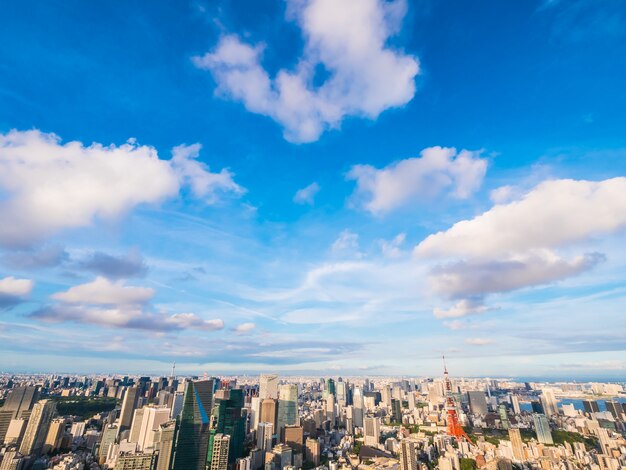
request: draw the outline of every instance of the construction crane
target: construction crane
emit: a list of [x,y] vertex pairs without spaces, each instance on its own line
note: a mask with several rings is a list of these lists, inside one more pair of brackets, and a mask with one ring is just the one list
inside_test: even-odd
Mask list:
[[447,417],[447,433],[452,436],[454,436],[457,440],[464,439],[471,444],[473,443],[459,422],[456,404],[452,395],[452,387],[445,360],[445,356],[443,356],[445,389],[445,405]]

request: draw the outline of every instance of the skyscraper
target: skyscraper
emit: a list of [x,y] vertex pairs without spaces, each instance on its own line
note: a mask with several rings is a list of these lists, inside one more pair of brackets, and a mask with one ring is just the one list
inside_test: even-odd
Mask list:
[[364,444],[368,446],[377,447],[379,443],[380,427],[381,425],[380,418],[376,417],[371,417],[367,416],[369,417],[364,418]]
[[41,454],[48,432],[50,424],[56,412],[56,403],[47,399],[37,402],[34,406],[28,422],[20,448],[20,454],[38,456]]
[[228,463],[233,464],[243,456],[243,450],[245,435],[245,417],[242,413],[244,403],[243,390],[239,389],[231,390],[218,390],[215,395],[215,403],[212,411],[209,447],[207,461],[210,465],[214,457],[212,454],[214,446],[213,442],[218,434],[222,434],[229,437],[228,458]]
[[110,447],[115,444],[119,430],[118,426],[114,424],[115,425],[108,425],[103,429],[97,455],[98,461],[102,466],[106,460]]
[[408,439],[403,439],[400,444],[400,470],[418,470],[417,457],[417,447],[415,442]]
[[558,414],[558,410],[557,401],[553,389],[542,389],[542,393],[540,399],[544,412],[546,416],[552,416]]
[[285,426],[289,426],[296,425],[298,420],[298,388],[296,384],[286,384],[279,387],[278,413],[277,421],[278,427],[277,433],[283,439],[284,435],[283,433]]
[[210,430],[209,414],[212,407],[214,381],[210,379],[201,381],[189,381],[186,386],[182,412],[179,421],[179,430],[177,435],[172,466],[172,470],[205,470]]
[[582,402],[584,409],[586,413],[596,413],[600,411],[599,408],[597,401],[591,400],[583,400]]
[[257,448],[261,449],[265,451],[269,451],[272,447],[272,438],[274,430],[272,423],[266,422],[261,422],[258,424],[257,435]]
[[522,462],[526,459],[524,458],[523,445],[520,430],[517,428],[509,428],[509,438],[511,442],[512,446],[513,456],[516,461]]
[[277,400],[272,398],[267,398],[262,400],[261,405],[261,410],[260,421],[272,423],[274,431],[276,432],[277,424]]
[[155,437],[155,448],[158,452],[158,458],[157,465],[155,470],[169,470],[172,461],[174,441],[176,436],[176,421],[172,420],[160,425]]
[[537,440],[541,443],[546,444],[553,444],[552,434],[550,428],[549,422],[546,416],[542,414],[534,414],[533,417],[536,432],[537,436]]
[[510,395],[510,402],[512,406],[515,415],[519,415],[521,412],[520,404],[519,403],[519,399],[517,395]]
[[137,407],[138,402],[140,395],[138,387],[134,386],[126,389],[124,396],[120,413],[120,424],[119,426],[120,432],[130,428],[133,420],[134,412]]
[[274,399],[278,399],[278,375],[274,374],[261,374],[259,382],[259,396],[261,400],[269,398]]
[[401,404],[400,400],[394,398],[394,399],[391,400],[391,412],[392,410],[391,417],[394,423],[402,423],[402,415]]
[[467,391],[471,413],[478,416],[485,416],[487,413],[487,404],[484,391]]

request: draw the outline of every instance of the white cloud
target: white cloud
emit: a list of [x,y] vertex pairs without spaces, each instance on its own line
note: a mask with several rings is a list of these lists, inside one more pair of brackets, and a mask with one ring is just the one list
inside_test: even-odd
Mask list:
[[[472,315],[481,314],[489,310],[483,303],[481,299],[462,299],[448,309],[444,310],[436,307],[433,312],[436,318],[442,319],[443,318],[457,318]],[[456,322],[452,322],[449,327],[452,329],[456,329],[460,328],[460,323]]]
[[361,255],[359,251],[359,236],[355,233],[348,229],[341,231],[338,237],[333,243],[331,247],[331,251],[335,254],[340,255],[353,255],[359,258]]
[[[435,292],[449,299],[461,299],[449,310],[435,309],[434,314],[439,318],[459,317],[486,310],[482,303],[485,295],[552,283],[581,273],[591,269],[606,259],[603,253],[587,253],[565,259],[557,250],[593,237],[617,231],[626,225],[626,178],[614,178],[598,182],[569,180],[549,180],[538,185],[515,201],[498,204],[480,216],[454,224],[450,229],[429,236],[415,248],[415,254],[422,257],[450,258],[455,260],[432,268],[429,277],[430,284]],[[505,200],[516,193],[505,185],[499,195],[492,194],[492,199]]]
[[[400,23],[406,12],[406,0],[385,1],[379,0],[289,0],[288,5],[288,17],[298,22],[305,42],[303,54],[294,70],[279,70],[272,79],[261,64],[263,45],[250,46],[234,35],[223,36],[213,51],[193,59],[195,65],[212,73],[218,84],[218,92],[234,100],[241,101],[249,111],[269,116],[283,126],[285,139],[295,142],[309,142],[317,140],[326,129],[337,128],[347,115],[376,119],[385,109],[406,105],[415,95],[415,77],[420,70],[417,58],[386,46],[388,39],[398,31]],[[322,66],[329,76],[319,85],[314,84],[316,71]]]
[[251,322],[247,322],[238,325],[233,329],[235,333],[240,334],[245,334],[249,333],[255,329],[256,328],[256,324]]
[[477,346],[483,346],[487,345],[494,344],[495,341],[490,339],[482,338],[467,338],[465,341],[466,344]]
[[11,276],[0,279],[0,295],[20,297],[26,296],[30,294],[33,288],[34,284],[32,280],[26,279],[18,279],[14,277]]
[[445,192],[450,192],[454,198],[465,199],[479,189],[487,170],[487,160],[480,158],[480,152],[462,151],[457,154],[454,148],[431,147],[423,150],[420,157],[401,160],[379,170],[369,165],[354,165],[348,174],[347,179],[356,181],[357,186],[352,197],[356,204],[374,214],[382,214],[411,203],[422,203]]
[[382,254],[387,258],[397,258],[401,256],[403,252],[401,248],[405,241],[406,237],[406,233],[400,233],[390,241],[385,240],[381,240],[380,243]]
[[34,284],[32,280],[26,279],[20,279],[10,276],[0,279],[0,311],[2,310],[9,309],[24,301],[24,300],[32,291]]
[[598,253],[585,254],[568,261],[549,251],[541,251],[504,260],[470,260],[437,267],[431,273],[430,281],[434,291],[447,297],[454,298],[481,295],[488,293],[506,292],[526,287],[546,284],[579,274],[590,269],[600,262],[605,261],[605,256]]
[[182,185],[188,185],[195,197],[204,199],[208,203],[215,203],[218,199],[220,194],[230,192],[236,195],[242,195],[245,191],[243,188],[234,182],[232,173],[226,169],[222,169],[219,173],[212,173],[207,165],[197,160],[201,147],[200,143],[191,145],[181,145],[173,148],[171,163],[172,167],[178,176]]
[[313,205],[315,196],[319,192],[320,188],[317,182],[315,182],[297,191],[294,196],[293,201],[298,204],[304,204]]
[[60,292],[52,295],[53,299],[68,303],[80,303],[110,305],[127,305],[144,304],[150,301],[154,295],[154,290],[149,288],[125,286],[123,281],[111,281],[106,278],[98,276],[94,281],[76,286],[71,288],[65,292]]
[[613,232],[626,225],[626,178],[620,177],[602,181],[554,180],[543,182],[516,201],[496,206],[474,219],[458,222],[449,229],[429,236],[417,246],[415,252],[421,256],[452,256],[493,258],[536,249],[553,248],[586,239],[593,236]]
[[160,160],[154,147],[137,145],[133,140],[120,146],[105,146],[95,143],[87,146],[75,141],[62,144],[59,137],[35,130],[22,132],[14,130],[0,136],[0,190],[4,196],[0,205],[0,243],[11,245],[28,245],[62,229],[89,226],[97,219],[111,220],[119,217],[138,205],[156,203],[177,195],[182,181],[190,185],[194,194],[212,201],[216,191],[233,191],[240,194],[241,189],[233,182],[230,173],[223,171],[217,174],[211,173],[201,164],[195,161],[199,147],[178,147],[172,160]]

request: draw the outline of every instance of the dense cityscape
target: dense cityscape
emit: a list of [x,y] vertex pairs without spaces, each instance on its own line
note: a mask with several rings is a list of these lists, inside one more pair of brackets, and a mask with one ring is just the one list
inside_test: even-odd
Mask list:
[[507,379],[460,378],[448,376],[447,369],[441,377],[424,378],[360,377],[281,377],[276,374],[224,377],[154,377],[3,374],[0,378],[2,405],[0,413],[1,470],[51,469],[60,470],[280,470],[284,469],[379,470],[564,469],[616,470],[626,468],[626,390],[623,383],[518,382]]

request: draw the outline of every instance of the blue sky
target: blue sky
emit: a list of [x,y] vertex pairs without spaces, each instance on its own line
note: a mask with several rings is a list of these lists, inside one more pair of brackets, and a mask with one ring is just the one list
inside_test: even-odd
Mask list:
[[329,0],[239,0],[227,2],[169,2],[88,4],[81,2],[12,2],[4,7],[0,40],[0,368],[12,370],[166,372],[174,360],[179,371],[389,374],[439,374],[444,350],[457,374],[570,377],[623,377],[625,369],[624,288],[626,205],[626,60],[626,9],[620,1],[554,0],[548,2]]

